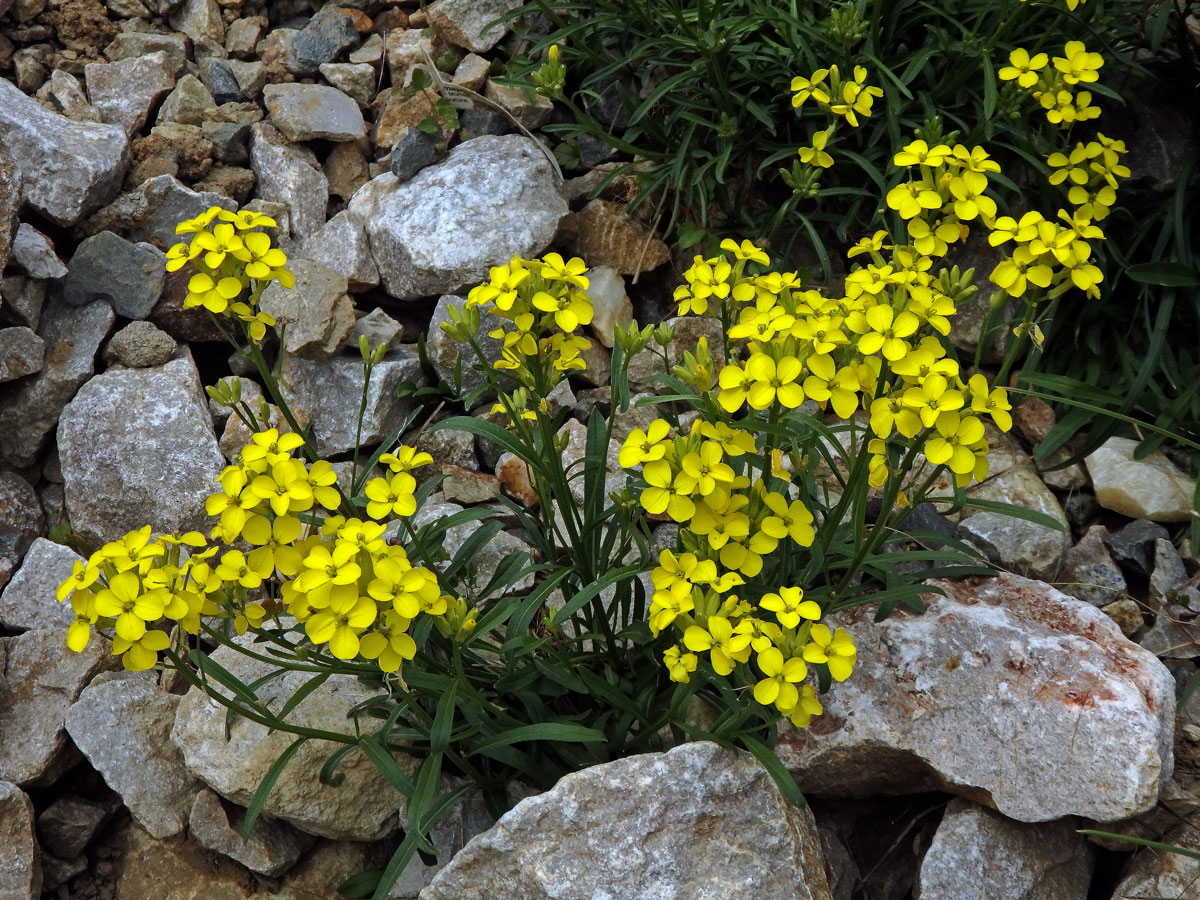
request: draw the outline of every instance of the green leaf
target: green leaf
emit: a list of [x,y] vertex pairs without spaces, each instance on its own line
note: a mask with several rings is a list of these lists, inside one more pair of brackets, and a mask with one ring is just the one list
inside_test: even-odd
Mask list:
[[503,527],[503,523],[497,520],[492,520],[483,524],[472,533],[463,543],[455,554],[453,559],[444,572],[444,577],[449,580],[458,576],[469,563],[473,561],[482,549],[493,540]]
[[287,715],[306,698],[328,680],[332,672],[326,671],[315,675],[293,693],[280,709],[277,715],[280,720],[286,719]]
[[298,750],[309,739],[302,736],[293,741],[280,755],[270,767],[257,787],[247,807],[241,831],[243,841],[248,841],[269,794],[277,782],[283,770]]
[[1126,835],[1088,829],[1078,829],[1077,833],[1088,836],[1098,837],[1142,846],[1184,856],[1196,860],[1200,860],[1200,851],[1184,848],[1179,846]]
[[1066,530],[1061,522],[1043,513],[1000,501],[993,501],[970,497],[966,497],[963,502],[963,506],[983,511],[997,513],[1037,524],[1050,529],[1061,532]]
[[540,463],[528,447],[509,431],[494,423],[468,416],[455,416],[436,423],[426,430],[430,433],[442,430],[447,430],[464,432],[485,438],[505,450],[512,453],[536,471],[541,472]]
[[400,767],[396,760],[381,744],[379,736],[375,735],[361,735],[357,744],[380,773],[401,793],[410,798],[415,793],[416,789],[414,782]]
[[376,890],[384,873],[383,870],[366,870],[350,876],[338,885],[337,892],[350,900],[360,900],[369,896]]
[[1127,268],[1124,273],[1136,282],[1161,286],[1190,287],[1200,287],[1200,270],[1174,262],[1164,261],[1136,264]]
[[475,754],[483,754],[492,749],[520,742],[545,741],[550,742],[602,742],[606,739],[604,733],[592,728],[570,723],[549,722],[515,727],[483,739],[472,745],[470,753]]
[[755,738],[745,735],[740,738],[746,747],[764,767],[771,776],[776,785],[787,800],[794,805],[803,808],[806,804],[805,799],[794,779],[780,760],[774,749]]
[[443,753],[449,746],[451,730],[455,720],[456,700],[460,682],[456,677],[451,683],[449,687],[438,700],[433,723],[430,733],[430,745],[433,752],[439,754]]

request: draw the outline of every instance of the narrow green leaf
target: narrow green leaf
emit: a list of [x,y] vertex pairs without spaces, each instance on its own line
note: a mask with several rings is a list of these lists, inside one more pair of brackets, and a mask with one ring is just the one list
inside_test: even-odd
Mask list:
[[315,675],[293,693],[278,712],[278,719],[285,720],[289,713],[314,691],[326,682],[332,673],[327,671]]
[[357,744],[381,774],[401,793],[410,798],[415,792],[415,785],[411,778],[402,770],[396,760],[382,745],[377,735],[362,735],[359,739]]
[[1184,848],[1179,846],[1127,835],[1088,829],[1078,829],[1077,833],[1088,836],[1098,837],[1164,851],[1194,859],[1200,861],[1200,851]]
[[256,822],[271,791],[277,782],[283,770],[298,750],[309,738],[300,736],[288,746],[275,761],[264,775],[247,806],[241,833],[244,842],[249,840]]
[[1000,501],[983,500],[979,498],[965,497],[963,506],[983,511],[997,513],[1037,524],[1056,531],[1065,531],[1063,524],[1055,519],[1043,513]]
[[604,742],[605,734],[593,728],[569,723],[549,722],[516,727],[478,741],[471,748],[471,753],[484,753],[493,748],[509,745],[519,742],[546,741],[555,742]]
[[771,776],[776,785],[787,800],[794,805],[803,808],[806,804],[805,799],[794,779],[780,760],[774,749],[755,738],[745,735],[740,738],[746,747],[764,767]]

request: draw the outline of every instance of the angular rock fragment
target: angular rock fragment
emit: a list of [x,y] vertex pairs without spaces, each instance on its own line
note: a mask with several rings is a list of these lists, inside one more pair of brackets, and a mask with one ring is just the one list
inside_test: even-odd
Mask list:
[[224,855],[261,874],[273,877],[281,876],[296,863],[302,853],[312,842],[312,838],[268,817],[259,818],[248,841],[244,841],[240,833],[245,811],[235,807],[232,816],[218,794],[203,788],[196,796],[191,808],[188,826],[191,837],[208,850]]
[[29,548],[20,567],[0,595],[0,627],[16,630],[28,630],[40,628],[66,630],[75,616],[70,607],[57,601],[56,592],[58,586],[70,573],[75,562],[82,561],[82,557],[69,548],[38,536]]
[[77,532],[97,542],[117,539],[127,532],[149,525],[156,531],[204,529],[209,522],[203,505],[225,463],[218,447],[195,365],[187,354],[156,368],[110,370],[89,380],[63,412],[58,431],[58,442],[70,521]]
[[0,382],[11,381],[38,372],[42,367],[44,352],[44,342],[34,331],[25,327],[0,328]]
[[1113,436],[1084,460],[1094,486],[1096,498],[1103,507],[1133,518],[1142,518],[1163,522],[1187,522],[1192,514],[1195,479],[1184,474],[1163,454],[1157,451],[1139,460],[1134,457],[1137,441]]
[[39,900],[42,888],[42,874],[37,843],[34,832],[34,807],[29,797],[14,784],[0,779],[0,847],[4,851],[0,858],[0,895],[9,900]]
[[67,714],[66,727],[73,741],[122,800],[137,823],[153,837],[163,838],[178,834],[186,827],[191,806],[200,785],[183,764],[182,755],[168,737],[180,699],[158,687],[150,677],[125,674],[94,682],[81,693]]
[[1173,765],[1174,680],[1154,656],[1126,639],[1104,613],[1038,582],[1007,575],[991,579],[938,583],[947,597],[926,596],[928,609],[922,616],[900,612],[875,625],[865,607],[835,617],[833,624],[847,628],[858,646],[858,665],[852,676],[822,697],[826,712],[808,730],[785,732],[777,749],[803,789],[831,796],[863,796],[880,791],[905,793],[929,789],[948,790],[991,805],[1010,818],[1028,822],[1048,821],[1066,815],[1083,815],[1105,823],[1151,809]]
[[646,754],[592,767],[562,778],[551,791],[522,800],[491,829],[471,840],[421,894],[422,900],[482,900],[499,896],[529,898],[604,897],[613,900],[669,896],[723,898],[727,900],[829,900],[830,894],[820,842],[810,811],[787,804],[764,769],[749,756],[704,742],[684,744],[666,753]]
[[514,254],[528,258],[542,252],[549,244],[567,207],[556,188],[554,171],[533,142],[521,136],[475,138],[456,147],[445,162],[423,169],[408,182],[401,183],[390,173],[376,177],[354,195],[349,210],[365,225],[385,289],[398,300],[455,292],[486,278],[490,267],[508,262]]
[[336,88],[312,84],[273,84],[263,88],[263,95],[272,123],[287,140],[296,142],[318,139],[337,141],[356,140],[364,135],[364,121],[357,103]]
[[148,316],[161,295],[165,284],[166,273],[161,255],[134,244],[109,231],[103,231],[83,241],[71,258],[63,288],[63,295],[66,302],[78,307],[97,300],[107,301],[118,315],[131,319],[143,319]]
[[118,192],[129,157],[129,142],[123,129],[117,126],[73,121],[50,111],[9,81],[0,79],[0,148],[12,157],[20,177],[25,201],[40,214],[60,225],[71,225],[109,201]]
[[441,37],[465,49],[478,53],[482,53],[492,48],[508,33],[509,27],[507,23],[496,23],[500,19],[520,6],[519,0],[439,0],[428,8],[429,21]]
[[262,199],[286,204],[290,212],[292,234],[302,240],[317,231],[325,224],[328,201],[328,183],[311,151],[288,142],[273,126],[258,123],[251,128],[250,155],[251,167],[258,179],[258,194]]
[[303,258],[294,258],[288,262],[296,283],[290,288],[286,288],[276,281],[271,283],[262,295],[261,309],[275,318],[278,326],[286,326],[283,346],[288,353],[313,358],[329,357],[335,353],[355,323],[353,304],[347,295],[347,280],[340,272]]
[[100,114],[102,121],[123,127],[129,136],[140,130],[145,123],[154,104],[174,88],[175,82],[174,64],[165,51],[160,50],[141,57],[105,63],[90,63],[83,68],[91,104]]

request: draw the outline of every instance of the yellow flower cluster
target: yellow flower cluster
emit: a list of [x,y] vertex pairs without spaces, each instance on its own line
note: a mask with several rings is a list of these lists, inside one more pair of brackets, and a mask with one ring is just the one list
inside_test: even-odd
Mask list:
[[1079,89],[1081,85],[1098,81],[1098,70],[1105,64],[1101,54],[1088,51],[1082,41],[1070,41],[1065,44],[1062,56],[1049,57],[1044,51],[1032,54],[1025,48],[1016,48],[1010,53],[1008,66],[1002,67],[997,74],[1002,81],[1013,81],[1040,103],[1050,123],[1068,128],[1075,121],[1086,121],[1100,116],[1099,108],[1091,105],[1092,95],[1090,91]]
[[292,287],[293,276],[285,266],[287,259],[285,252],[273,246],[269,235],[255,229],[276,227],[275,219],[249,210],[233,212],[214,206],[196,218],[177,224],[176,234],[194,234],[189,242],[176,244],[167,251],[166,271],[173,272],[190,263],[197,272],[189,278],[187,294],[183,304],[185,308],[202,307],[214,314],[231,314],[242,322],[248,336],[257,341],[264,339],[266,327],[275,325],[274,318],[257,307],[259,300],[269,282],[275,279],[286,287]]
[[1095,140],[1086,143],[1078,142],[1069,153],[1054,152],[1048,157],[1047,162],[1053,171],[1049,178],[1051,185],[1066,185],[1068,189],[1068,202],[1075,206],[1078,217],[1093,221],[1099,221],[1106,218],[1115,202],[1118,179],[1130,177],[1130,170],[1119,161],[1127,151],[1124,142],[1098,133]]
[[[489,336],[502,342],[500,359],[495,361],[494,367],[511,375],[522,386],[504,399],[518,417],[533,418],[535,414],[525,408],[527,392],[544,399],[570,371],[584,370],[586,364],[580,354],[591,347],[591,341],[574,333],[579,327],[591,323],[594,310],[586,292],[589,285],[584,261],[576,257],[566,261],[559,253],[550,253],[538,260],[526,260],[515,256],[508,264],[490,268],[488,282],[475,287],[468,294],[466,309],[483,306],[512,325],[491,330]],[[474,328],[469,326],[460,334],[461,322],[443,323],[446,332],[474,341]],[[496,404],[495,411],[505,411],[505,402]]]
[[383,672],[394,672],[417,651],[409,630],[414,619],[425,613],[444,636],[461,637],[474,627],[475,613],[460,599],[441,593],[436,572],[411,564],[403,547],[386,541],[384,521],[415,512],[413,468],[433,461],[409,446],[381,456],[391,475],[370,480],[366,486],[368,520],[331,514],[318,523],[313,513],[337,510],[341,500],[332,466],[322,459],[309,466],[291,455],[303,440],[273,429],[255,434],[236,460],[217,477],[223,490],[209,497],[205,508],[218,521],[211,534],[212,545],[198,532],[152,538],[149,526],[105,546],[76,568],[57,590],[60,602],[69,597],[77,618],[67,634],[70,648],[82,651],[93,627],[114,628],[114,649],[127,669],[150,669],[173,638],[159,626],[177,623],[183,633],[198,634],[202,616],[229,620],[239,635],[271,618],[279,625],[287,615],[314,646],[326,645],[334,658],[373,660]]
[[989,186],[987,172],[1000,172],[999,165],[993,161],[982,147],[968,148],[961,144],[951,147],[942,143],[932,146],[920,139],[910,143],[893,157],[896,166],[916,167],[919,176],[897,185],[886,196],[886,204],[906,220],[909,239],[918,253],[926,257],[945,257],[951,244],[965,240],[968,234],[967,222],[978,220],[990,227],[997,211],[996,202],[985,194]]
[[811,139],[811,145],[798,150],[799,161],[815,170],[831,168],[834,161],[827,148],[836,131],[839,121],[844,119],[851,127],[859,127],[858,116],[869,117],[872,113],[875,98],[882,97],[883,93],[880,87],[866,85],[867,71],[863,66],[855,66],[852,79],[842,80],[837,65],[819,69],[808,78],[797,76],[791,82],[793,108],[800,108],[810,99],[830,117],[828,128],[814,132]]
[[[927,463],[911,477],[929,479],[946,466],[961,486],[987,474],[983,417],[989,416],[1002,431],[1012,427],[1006,391],[990,388],[982,374],[965,380],[937,336],[947,334],[961,275],[931,272],[932,259],[911,245],[888,245],[882,231],[852,247],[851,256],[867,255],[870,261],[848,274],[842,297],[805,289],[798,274],[766,271],[769,255],[749,242],[723,241],[721,257],[696,258],[675,295],[680,314],[719,315],[728,341],[730,362],[713,377],[694,365],[685,379],[730,416],[749,407],[747,419],[700,420],[677,432],[663,419],[628,434],[618,457],[623,468],[641,468],[640,505],[650,516],[665,516],[684,526],[684,545],[694,552],[678,559],[666,553],[656,573],[649,623],[654,634],[674,625],[682,631],[682,644],[668,648],[664,658],[674,680],[688,680],[701,652],[708,652],[714,671],[724,675],[754,654],[761,677],[755,695],[801,724],[821,709],[812,695],[799,687],[810,664],[826,665],[837,681],[849,675],[854,649],[849,636],[817,624],[822,610],[795,586],[769,591],[754,604],[728,592],[763,573],[764,558],[788,541],[805,548],[814,542],[813,516],[790,479],[781,449],[765,454],[757,445],[753,423],[760,410],[773,422],[808,399],[845,420],[864,410],[873,436],[868,442],[870,483],[879,488],[895,475],[902,453],[920,447]],[[995,207],[963,176],[985,172],[990,164],[982,152],[909,145],[905,153],[940,156],[950,174],[931,187],[941,213],[958,220],[993,216]],[[951,199],[944,202],[938,189],[949,189]]]

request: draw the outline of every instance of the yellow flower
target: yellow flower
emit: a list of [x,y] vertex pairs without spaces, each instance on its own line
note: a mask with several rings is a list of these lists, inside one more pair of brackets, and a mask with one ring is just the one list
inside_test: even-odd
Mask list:
[[698,658],[695,653],[685,653],[680,646],[676,645],[666,649],[663,656],[664,662],[669,672],[670,680],[680,683],[686,683],[690,681],[690,673],[696,670],[698,662]]
[[618,456],[618,462],[624,468],[631,468],[639,464],[662,459],[666,455],[667,445],[663,442],[670,430],[669,423],[661,419],[655,419],[645,431],[637,427],[631,431],[624,442]]
[[360,645],[359,634],[374,622],[377,614],[377,606],[368,597],[351,596],[344,598],[332,599],[328,607],[313,614],[305,623],[305,631],[310,640],[317,644],[328,643],[331,652],[336,658],[344,660],[353,659],[358,653]]
[[670,464],[664,460],[658,460],[646,464],[643,470],[643,476],[649,486],[642,491],[640,501],[643,507],[654,516],[666,512],[675,522],[682,522],[691,518],[696,510],[695,504],[680,487],[677,478],[672,472]]
[[[803,387],[806,395],[822,404],[829,403],[840,418],[849,419],[858,407],[858,391],[860,386],[852,368],[848,367],[837,369],[832,357],[826,354],[819,354],[809,358],[807,363],[811,374],[805,380]],[[860,350],[862,342],[860,338]]]
[[379,461],[389,466],[390,470],[394,473],[408,472],[415,468],[433,463],[432,455],[424,451],[419,451],[409,446],[399,446],[395,454],[387,453],[381,455]]
[[841,628],[833,632],[824,624],[813,625],[810,633],[811,643],[804,648],[803,658],[810,663],[825,663],[828,667],[831,676],[838,682],[845,681],[852,672],[856,659],[856,649],[850,635]]
[[753,693],[756,701],[763,706],[777,703],[781,709],[789,709],[795,706],[799,698],[799,692],[795,684],[804,680],[807,675],[807,667],[803,659],[793,657],[785,661],[782,652],[774,646],[758,654],[757,665],[765,677],[756,683]]
[[128,571],[114,575],[107,587],[96,593],[95,610],[99,617],[115,617],[114,627],[117,635],[123,639],[132,642],[140,640],[145,633],[147,623],[153,623],[162,617],[166,603],[157,592],[142,593],[142,586],[136,574]]
[[901,166],[919,165],[927,167],[935,168],[945,163],[951,156],[953,151],[949,146],[938,144],[931,148],[925,140],[918,139],[905,146],[902,150],[894,155],[894,165]]
[[744,373],[751,381],[747,396],[749,404],[753,409],[763,410],[777,400],[785,408],[794,409],[804,402],[804,392],[797,380],[802,372],[802,365],[796,357],[786,356],[777,361],[763,353],[756,353],[749,358]]
[[1047,54],[1043,53],[1037,53],[1031,57],[1028,51],[1023,48],[1017,48],[1010,52],[1009,60],[1010,66],[1002,67],[997,73],[998,78],[1005,81],[1016,80],[1020,87],[1026,89],[1032,88],[1038,81],[1040,71],[1046,67],[1049,61]]
[[683,641],[685,648],[695,652],[708,652],[714,671],[718,674],[724,676],[731,673],[736,662],[746,662],[750,654],[750,636],[743,634],[734,634],[732,626],[726,617],[709,616],[706,629],[696,625],[689,627],[684,634]]
[[137,640],[130,640],[117,635],[113,640],[113,655],[122,655],[122,666],[129,671],[144,671],[153,667],[158,662],[157,653],[170,645],[170,639],[165,632],[157,630],[148,630]]
[[913,313],[906,311],[900,312],[898,316],[892,306],[880,305],[868,309],[865,314],[866,322],[870,330],[863,334],[858,341],[858,350],[867,355],[882,351],[884,357],[890,361],[901,359],[909,350],[909,345],[904,339],[914,334],[921,323]]
[[245,234],[243,238],[246,260],[245,273],[247,277],[260,280],[268,280],[287,263],[287,256],[283,250],[271,246],[270,236],[260,232]]
[[1087,51],[1083,41],[1070,41],[1064,47],[1064,57],[1053,57],[1054,68],[1061,73],[1062,80],[1068,84],[1073,85],[1082,82],[1094,82],[1098,80],[1098,70],[1105,64],[1101,54]]
[[219,314],[225,311],[231,301],[242,293],[244,286],[240,279],[231,276],[223,277],[217,281],[207,274],[197,273],[189,279],[183,306],[187,308],[202,306],[215,314]]
[[711,494],[716,488],[718,482],[732,483],[735,474],[733,469],[722,461],[722,451],[720,445],[713,441],[704,441],[698,452],[688,453],[680,461],[681,471],[675,481],[682,492],[704,496]]
[[801,163],[819,168],[829,168],[833,166],[834,160],[825,150],[828,141],[833,132],[832,128],[815,132],[812,137],[812,147],[799,147],[798,154]]
[[977,456],[972,446],[984,439],[984,428],[982,422],[975,416],[962,417],[958,412],[946,411],[938,415],[935,424],[937,436],[930,439],[925,445],[925,457],[935,465],[946,464],[955,475],[968,475],[974,470]]
[[786,498],[779,493],[771,492],[764,495],[764,502],[773,514],[763,519],[760,527],[763,532],[774,538],[781,540],[788,535],[800,546],[805,547],[812,545],[815,535],[812,525],[814,517],[800,499],[794,500],[789,504]]
[[920,214],[924,210],[939,209],[943,202],[941,196],[923,183],[910,181],[898,185],[889,191],[886,197],[886,203],[888,207],[897,211],[903,219],[910,219]]
[[808,726],[813,716],[820,715],[823,711],[823,707],[815,695],[815,689],[810,685],[801,685],[797,705],[790,710],[783,711],[787,715],[794,726],[802,728]]
[[981,374],[976,374],[970,377],[968,384],[972,399],[970,404],[973,412],[987,412],[1001,431],[1009,431],[1012,426],[1011,407],[1007,398],[1007,391],[1002,388],[997,388],[989,392],[987,381],[985,376]]
[[381,623],[376,625],[376,629],[360,636],[359,654],[368,659],[376,659],[381,670],[385,672],[393,672],[398,670],[404,660],[410,660],[414,658],[416,650],[415,642],[407,632],[410,620],[388,609],[383,614]]
[[415,491],[416,487],[415,478],[406,472],[400,472],[389,479],[381,478],[374,478],[367,483],[364,492],[368,500],[366,511],[371,518],[382,519],[392,514],[403,517],[410,516],[416,511]]
[[803,619],[815,622],[820,619],[822,612],[820,606],[815,601],[803,599],[803,590],[799,587],[781,587],[777,593],[766,593],[758,603],[761,608],[775,613],[777,619],[784,628],[795,629]]
[[572,332],[581,324],[589,324],[593,317],[593,308],[586,294],[580,291],[567,290],[557,297],[541,290],[534,295],[531,302],[536,309],[553,313],[555,324],[564,332]]
[[830,69],[819,69],[808,78],[797,76],[792,79],[790,88],[793,93],[792,106],[798,108],[810,98],[819,103],[829,103],[830,95],[821,86],[830,73]]
[[736,259],[746,261],[753,261],[765,266],[770,264],[770,259],[766,252],[749,240],[744,240],[739,244],[733,240],[728,238],[721,241],[720,248],[733,254]]

